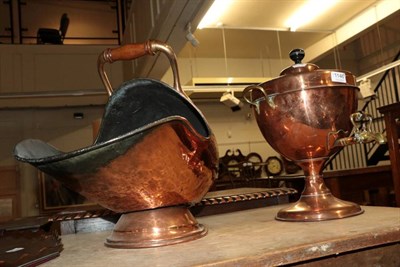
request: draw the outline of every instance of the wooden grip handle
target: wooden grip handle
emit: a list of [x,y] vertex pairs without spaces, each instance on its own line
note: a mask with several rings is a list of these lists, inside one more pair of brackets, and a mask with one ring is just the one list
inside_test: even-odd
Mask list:
[[188,98],[182,89],[179,81],[179,77],[175,54],[171,47],[162,42],[155,40],[149,40],[144,43],[138,43],[123,45],[123,46],[111,49],[109,48],[105,50],[100,55],[98,59],[98,70],[99,74],[108,93],[110,97],[113,93],[113,89],[110,82],[104,69],[104,63],[110,63],[121,60],[131,60],[136,59],[145,55],[154,55],[158,52],[162,52],[166,54],[170,62],[172,71],[174,76],[174,88],[186,97]]
[[130,44],[124,45],[120,47],[116,48],[110,49],[110,58],[112,62],[120,60],[132,60],[141,57],[145,55],[152,55],[154,54],[151,50],[150,42],[144,42],[146,43]]

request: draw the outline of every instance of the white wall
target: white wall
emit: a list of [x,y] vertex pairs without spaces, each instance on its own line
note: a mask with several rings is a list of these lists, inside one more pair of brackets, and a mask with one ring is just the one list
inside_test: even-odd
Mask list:
[[[277,77],[283,69],[293,64],[289,59],[285,60],[267,59],[251,59],[231,58],[227,59],[227,66],[226,68],[225,59],[221,58],[177,58],[181,84],[184,85],[190,85],[191,78],[202,77],[266,77],[266,80],[272,77]],[[167,73],[163,76],[162,80],[172,85],[172,73],[170,68]]]
[[246,105],[240,111],[233,112],[227,107],[217,101],[213,102],[203,103],[195,103],[204,114],[208,122],[216,137],[218,145],[220,157],[224,156],[228,149],[234,151],[239,148],[243,154],[246,155],[251,152],[255,152],[261,155],[264,161],[269,156],[277,154],[266,142],[260,131],[250,108]]
[[[100,89],[104,88],[97,72],[97,59],[100,53],[107,48],[112,46],[102,46],[98,45],[88,46],[70,45],[66,46],[58,45],[0,45],[0,93],[47,92],[86,90]],[[122,80],[122,65],[119,61],[105,66],[112,83],[119,84]]]

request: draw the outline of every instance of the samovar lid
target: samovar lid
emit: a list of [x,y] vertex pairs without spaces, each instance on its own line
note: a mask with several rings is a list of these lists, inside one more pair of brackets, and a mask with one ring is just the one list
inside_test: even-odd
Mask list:
[[292,50],[289,54],[290,58],[294,61],[293,65],[288,67],[281,71],[280,76],[260,84],[258,85],[263,88],[267,94],[277,94],[293,92],[298,90],[321,89],[336,87],[346,87],[359,90],[359,89],[356,85],[356,80],[354,75],[348,71],[336,69],[320,69],[317,65],[310,63],[302,63],[305,53],[303,49],[298,48]]
[[300,48],[297,48],[290,51],[289,56],[292,61],[294,61],[295,64],[281,71],[280,75],[293,74],[303,73],[315,71],[316,70],[320,68],[316,65],[311,63],[302,63],[303,57],[304,59],[305,54],[304,50]]

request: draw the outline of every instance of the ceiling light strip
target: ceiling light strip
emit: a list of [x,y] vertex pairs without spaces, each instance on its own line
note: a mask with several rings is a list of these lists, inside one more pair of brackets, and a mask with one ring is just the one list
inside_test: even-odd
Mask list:
[[[223,28],[227,30],[245,30],[264,31],[288,31],[288,28],[284,27],[246,27],[248,26],[243,27],[233,26],[229,26],[223,25]],[[309,29],[302,29],[296,32],[315,33],[322,33],[329,34],[335,32],[333,31],[321,30],[315,29],[317,30]],[[217,26],[216,26],[211,25],[204,28],[211,29],[221,29],[222,27],[221,25]]]
[[338,0],[309,0],[292,14],[286,22],[285,24],[291,31],[295,31],[299,28],[309,23],[326,12],[336,4]]
[[198,29],[202,29],[210,26],[211,25],[216,25],[220,23],[219,19],[228,8],[231,4],[232,0],[215,0],[205,15],[200,22],[198,26]]

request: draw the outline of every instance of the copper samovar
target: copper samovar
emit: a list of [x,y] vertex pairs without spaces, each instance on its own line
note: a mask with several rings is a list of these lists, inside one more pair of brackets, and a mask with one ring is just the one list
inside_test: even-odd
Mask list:
[[260,130],[267,141],[277,152],[301,166],[305,175],[305,187],[299,200],[278,212],[276,219],[287,221],[317,221],[342,218],[357,215],[363,212],[362,208],[357,204],[341,200],[333,196],[324,183],[322,172],[326,161],[344,146],[349,144],[370,142],[375,140],[382,141],[382,136],[372,133],[369,127],[371,120],[371,116],[357,111],[357,93],[359,89],[356,85],[355,77],[350,72],[339,70],[324,70],[313,64],[303,64],[304,53],[303,49],[296,49],[290,52],[290,57],[295,64],[283,70],[279,77],[258,85],[253,85],[246,88],[243,93],[246,100],[252,107]]

